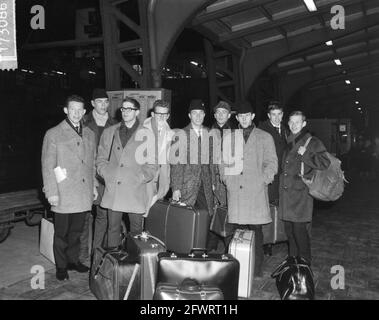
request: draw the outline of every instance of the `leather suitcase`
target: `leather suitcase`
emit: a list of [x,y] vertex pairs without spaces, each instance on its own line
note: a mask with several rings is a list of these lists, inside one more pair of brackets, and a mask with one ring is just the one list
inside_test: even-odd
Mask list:
[[191,249],[198,248],[206,248],[207,237],[208,233],[210,220],[208,212],[205,210],[197,210],[189,206],[181,205],[180,204],[166,201],[157,201],[150,210],[145,225],[145,230],[165,243],[167,250],[173,252],[186,254],[190,253]]
[[144,232],[139,235],[135,235],[129,234],[126,239],[126,250],[128,254],[135,255],[139,256],[139,260],[141,267],[141,300],[152,300],[154,294],[156,282],[158,257],[157,256],[159,252],[164,252],[166,251],[164,243],[152,236]]
[[89,286],[91,291],[96,297],[97,299],[104,300],[136,300],[140,299],[141,290],[140,289],[140,266],[137,257],[129,255],[124,251],[107,251],[101,248],[97,248],[94,250],[93,263],[91,269]]
[[196,280],[200,285],[208,285],[220,288],[224,296],[224,300],[237,300],[238,294],[239,262],[229,254],[206,254],[205,252],[199,253],[183,254],[167,253],[158,253],[158,272],[157,283],[171,283],[177,286],[181,284],[184,279],[188,278]]
[[253,279],[254,275],[255,255],[255,233],[251,230],[237,229],[230,243],[229,248],[229,254],[230,254],[239,261],[240,265],[239,281],[238,288],[238,297],[248,298],[251,296],[252,292]]
[[223,292],[217,287],[212,286],[208,285],[200,285],[196,280],[190,279],[185,279],[179,286],[174,284],[168,283],[158,283],[156,289],[153,300],[224,300]]
[[272,222],[263,226],[262,229],[264,238],[263,241],[264,244],[275,244],[279,242],[282,242],[287,241],[287,238],[284,227],[284,223],[278,216],[278,208],[275,206],[270,205],[270,211],[272,219]]

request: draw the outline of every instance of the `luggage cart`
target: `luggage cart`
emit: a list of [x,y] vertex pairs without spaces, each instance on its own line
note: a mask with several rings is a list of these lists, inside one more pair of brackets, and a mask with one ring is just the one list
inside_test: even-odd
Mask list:
[[38,225],[41,221],[42,217],[46,210],[46,207],[37,189],[32,189],[28,190],[0,194],[0,243],[4,242],[10,234],[11,230],[14,226],[15,222],[25,220],[26,224],[30,226]]

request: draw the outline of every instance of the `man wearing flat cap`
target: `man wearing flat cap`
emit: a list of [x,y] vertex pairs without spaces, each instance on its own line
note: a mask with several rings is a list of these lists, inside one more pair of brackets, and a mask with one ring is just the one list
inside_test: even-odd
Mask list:
[[[202,162],[201,152],[206,151],[201,149],[202,139],[209,139],[209,131],[203,124],[205,116],[205,106],[201,99],[193,99],[190,103],[188,114],[191,123],[182,130],[186,133],[187,145],[187,160],[185,164],[181,163],[171,165],[171,186],[173,193],[173,200],[182,202],[188,205],[193,206],[199,209],[204,209],[208,211],[210,218],[213,214],[213,208],[214,200],[213,196],[214,176],[214,166],[212,160],[212,144],[210,140],[206,164]],[[207,247],[213,246],[208,243]],[[195,157],[191,156],[195,153]]]
[[[239,104],[236,118],[239,123],[239,128],[234,131],[231,135],[238,135],[242,138],[231,141],[236,141],[234,147],[241,148],[243,165],[232,173],[226,171],[227,164],[230,163],[227,158],[220,166],[220,175],[227,187],[228,209],[228,222],[232,224],[235,229],[243,227],[247,228],[255,232],[255,261],[254,276],[258,277],[262,276],[262,265],[264,256],[263,251],[263,240],[262,225],[272,222],[269,208],[268,193],[268,184],[272,182],[278,169],[278,162],[273,138],[270,134],[256,127],[253,122],[255,114],[250,103],[246,101]],[[226,143],[227,139],[225,135],[223,148],[224,154],[228,155],[232,154],[232,144]]]
[[[98,147],[99,141],[104,129],[116,124],[116,121],[110,117],[108,113],[109,99],[105,90],[100,88],[94,88],[92,95],[91,104],[94,109],[83,117],[83,126],[88,127],[95,134],[96,144],[96,148]],[[96,178],[98,182],[98,198],[93,202],[96,215],[92,248],[101,247],[103,242],[107,226],[107,210],[101,207],[100,205],[104,191],[104,180],[97,175]],[[89,264],[89,227],[92,221],[91,213],[88,213],[86,217],[84,228],[81,237],[80,261],[84,264]]]

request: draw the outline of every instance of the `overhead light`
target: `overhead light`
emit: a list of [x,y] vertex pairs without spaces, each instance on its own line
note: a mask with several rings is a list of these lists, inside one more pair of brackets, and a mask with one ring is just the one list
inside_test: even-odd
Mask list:
[[345,83],[349,85],[351,84],[350,80],[345,80]]
[[317,8],[313,0],[303,0],[308,10],[311,12],[317,11]]
[[356,91],[360,91],[360,88],[358,87],[357,86]]
[[196,66],[198,66],[198,63],[194,61],[191,61],[190,63]]
[[342,63],[340,59],[336,59],[333,61],[337,64],[335,65],[342,65]]
[[359,101],[355,101],[355,104],[359,104]]
[[360,112],[362,110],[360,106],[358,109]]
[[328,46],[332,46],[333,45],[333,41],[331,40],[327,41],[325,44]]

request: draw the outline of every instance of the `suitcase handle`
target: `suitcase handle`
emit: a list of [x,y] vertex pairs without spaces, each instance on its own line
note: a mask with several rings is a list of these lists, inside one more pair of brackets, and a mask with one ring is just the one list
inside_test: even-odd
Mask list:
[[158,238],[152,235],[149,232],[145,231],[141,232],[143,233],[134,236],[134,238],[138,238],[137,239],[146,241],[150,238],[155,240],[159,243],[165,248],[166,248],[166,246],[164,242]]
[[176,205],[182,207],[188,208],[194,210],[194,207],[183,202],[174,200],[172,198],[169,200],[169,204],[172,205]]
[[192,248],[190,252],[189,256],[193,257],[195,252],[199,252],[202,253],[202,257],[204,258],[208,257],[208,250],[205,248]]

